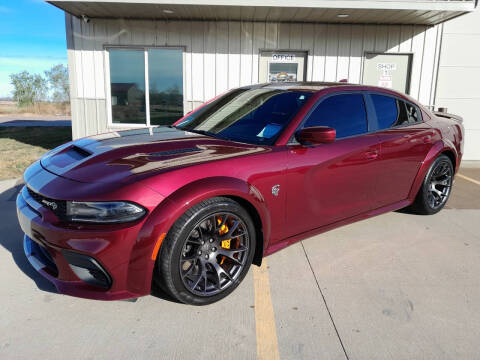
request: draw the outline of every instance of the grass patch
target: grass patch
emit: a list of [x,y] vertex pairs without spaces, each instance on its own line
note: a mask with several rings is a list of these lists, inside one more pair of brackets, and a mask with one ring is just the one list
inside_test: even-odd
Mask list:
[[70,115],[70,103],[62,103],[40,102],[30,106],[19,107],[15,102],[11,101],[0,101],[0,115],[8,115],[12,116],[19,115],[32,115],[51,116],[62,115],[60,116]]
[[21,177],[26,168],[46,152],[66,142],[71,141],[71,127],[0,127],[0,180]]

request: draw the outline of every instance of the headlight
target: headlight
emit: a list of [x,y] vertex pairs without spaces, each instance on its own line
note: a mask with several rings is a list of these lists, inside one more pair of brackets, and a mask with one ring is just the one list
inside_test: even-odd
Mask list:
[[87,202],[67,201],[67,217],[70,221],[79,222],[102,223],[120,223],[133,221],[141,218],[146,214],[146,210],[138,205],[128,202],[118,201],[120,202]]

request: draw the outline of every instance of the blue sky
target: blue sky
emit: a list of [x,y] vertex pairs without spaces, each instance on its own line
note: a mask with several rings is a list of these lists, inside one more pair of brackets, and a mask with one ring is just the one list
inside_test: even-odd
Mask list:
[[43,75],[43,71],[49,69],[54,65],[61,63],[67,65],[67,58],[64,17],[64,12],[42,0],[0,0],[0,97],[11,96],[11,88],[9,74],[26,70],[32,73],[38,73]]

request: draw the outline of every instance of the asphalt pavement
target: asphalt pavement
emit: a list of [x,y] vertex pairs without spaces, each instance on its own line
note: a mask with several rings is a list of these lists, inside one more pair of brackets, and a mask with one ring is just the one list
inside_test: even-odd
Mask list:
[[37,274],[23,256],[22,235],[16,219],[15,196],[20,187],[16,180],[0,181],[0,283],[0,359],[65,359],[214,359],[437,359],[473,359],[479,357],[480,308],[480,169],[474,166],[462,169],[457,177],[448,207],[433,217],[394,212],[346,226],[302,241],[267,258],[262,268],[253,267],[239,288],[223,301],[204,307],[186,306],[151,295],[134,301],[103,302],[75,298],[58,294],[50,283]]
[[0,127],[14,127],[37,126],[70,126],[72,125],[70,116],[45,116],[35,115],[31,116],[25,115],[0,115]]

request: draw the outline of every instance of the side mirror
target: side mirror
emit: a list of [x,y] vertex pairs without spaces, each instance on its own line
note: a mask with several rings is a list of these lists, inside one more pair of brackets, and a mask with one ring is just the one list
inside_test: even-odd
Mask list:
[[305,145],[326,144],[334,142],[336,137],[336,130],[332,128],[324,126],[318,126],[316,127],[307,127],[302,129],[295,134],[296,139],[300,144]]

